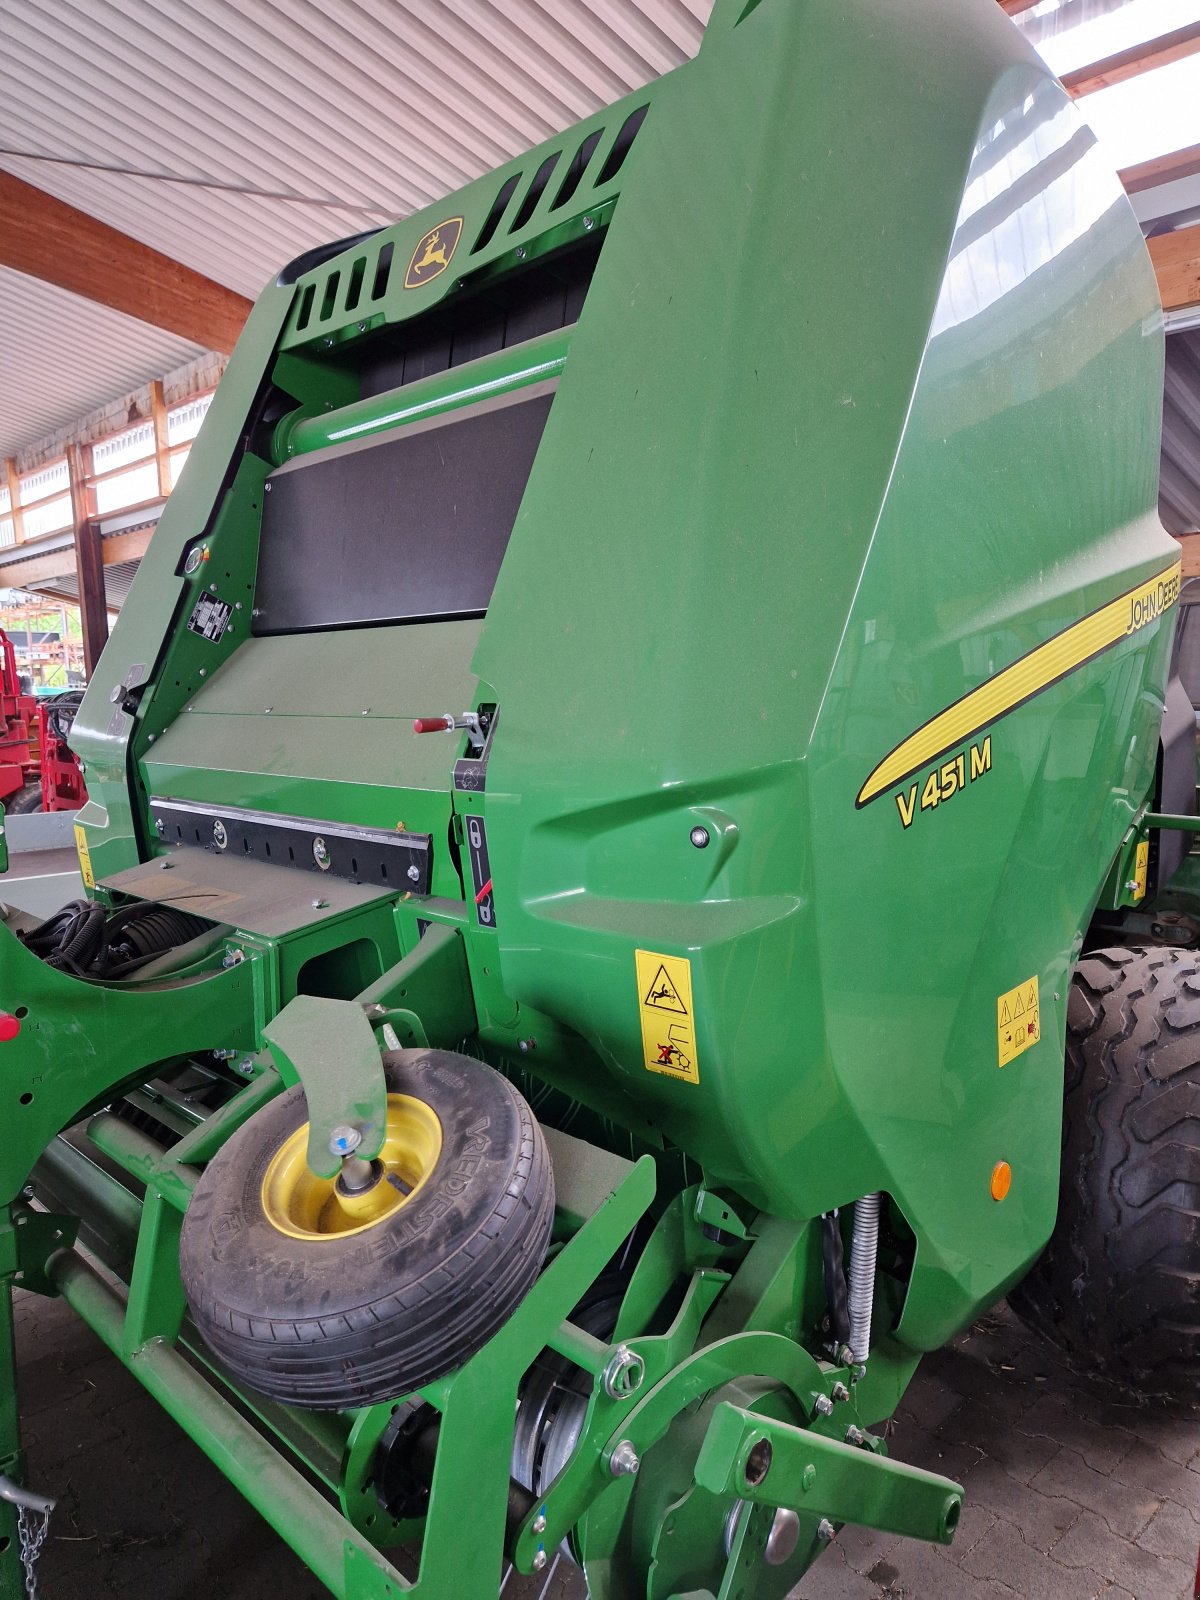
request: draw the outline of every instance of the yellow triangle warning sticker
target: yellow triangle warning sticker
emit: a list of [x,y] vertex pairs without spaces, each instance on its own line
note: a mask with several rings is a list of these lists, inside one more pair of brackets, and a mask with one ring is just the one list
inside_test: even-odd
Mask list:
[[691,980],[691,967],[689,958],[636,949],[635,959],[644,1065],[648,1071],[675,1078],[694,1085],[699,1083],[699,1075]]
[[997,1025],[998,1065],[1002,1068],[1039,1040],[1040,1030],[1038,978],[1034,977],[997,997]]
[[669,974],[664,963],[660,963],[643,1000],[643,1006],[675,1012],[680,1015],[688,1015],[688,1010]]

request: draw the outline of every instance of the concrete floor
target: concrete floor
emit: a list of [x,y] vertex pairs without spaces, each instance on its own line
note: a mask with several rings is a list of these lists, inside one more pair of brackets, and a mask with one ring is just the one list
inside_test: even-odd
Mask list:
[[[896,1457],[957,1477],[966,1486],[967,1504],[954,1545],[948,1551],[848,1527],[795,1591],[795,1600],[1084,1600],[1191,1600],[1200,1539],[1200,1418],[1123,1406],[1069,1375],[1050,1350],[1001,1307],[924,1364],[906,1399],[889,1442]],[[18,1360],[32,1482],[61,1499],[38,1573],[45,1600],[279,1600],[324,1600],[326,1592],[64,1304],[17,1292]],[[547,1588],[540,1579],[508,1584],[503,1600],[579,1600],[583,1586],[564,1562]]]

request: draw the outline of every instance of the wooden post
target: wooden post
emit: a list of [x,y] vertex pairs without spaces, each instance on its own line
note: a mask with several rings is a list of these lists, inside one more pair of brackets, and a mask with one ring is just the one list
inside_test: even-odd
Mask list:
[[10,457],[5,459],[4,465],[5,477],[10,499],[10,513],[13,521],[14,537],[14,544],[20,545],[24,541],[23,520],[20,505],[20,483],[15,458]]
[[167,411],[162,380],[156,379],[150,383],[151,410],[154,428],[155,448],[159,493],[164,499],[169,496],[171,487],[168,442],[168,428]]
[[75,525],[74,532],[77,577],[83,641],[85,675],[90,679],[108,636],[109,629],[104,578],[102,543],[98,519],[91,514],[91,494],[88,486],[83,451],[75,444],[67,451]]

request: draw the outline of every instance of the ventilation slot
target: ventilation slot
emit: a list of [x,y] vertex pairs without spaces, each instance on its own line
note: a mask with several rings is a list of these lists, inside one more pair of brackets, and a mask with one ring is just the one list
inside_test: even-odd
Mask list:
[[335,308],[341,273],[336,271],[331,273],[326,282],[319,320],[323,322],[330,318]]
[[509,203],[521,179],[521,174],[517,173],[506,180],[496,197],[486,220],[472,248],[472,254],[478,253],[490,243],[496,232]]
[[353,311],[358,305],[360,299],[365,272],[366,262],[366,257],[359,257],[352,263],[346,298],[345,307],[347,311]]
[[648,103],[633,111],[621,127],[611,149],[597,178],[597,187],[607,184],[619,173],[624,164],[630,149],[646,115],[648,108]]
[[373,301],[379,300],[386,292],[390,275],[394,248],[393,243],[389,241],[383,245],[380,251],[375,271],[371,297]]
[[557,210],[569,202],[578,189],[584,174],[600,141],[603,129],[596,129],[583,141],[572,160],[557,194],[551,206],[551,211]]
[[312,310],[315,297],[315,284],[309,283],[302,292],[296,326],[299,331],[307,327],[311,318]]
[[561,157],[561,152],[555,152],[539,167],[515,217],[508,231],[513,234],[526,226],[531,219]]

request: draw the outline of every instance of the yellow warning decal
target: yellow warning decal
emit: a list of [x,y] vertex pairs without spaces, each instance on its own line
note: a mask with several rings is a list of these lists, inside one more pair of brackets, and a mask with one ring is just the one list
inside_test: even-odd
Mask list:
[[635,959],[644,1062],[646,1069],[697,1084],[699,1078],[689,958],[636,950]]
[[1149,841],[1142,841],[1136,846],[1135,855],[1134,878],[1134,898],[1139,901],[1144,898],[1147,890],[1148,872]]
[[1179,598],[1181,563],[1176,564],[1128,591],[1072,625],[1009,665],[918,728],[880,762],[863,783],[854,804],[860,808],[1016,709],[1125,638],[1159,620]]
[[997,998],[998,1064],[1002,1068],[1040,1039],[1040,1024],[1038,979],[1035,975]]
[[77,824],[73,828],[79,862],[80,873],[85,886],[89,889],[95,888],[95,881],[92,869],[86,834],[83,827]]

